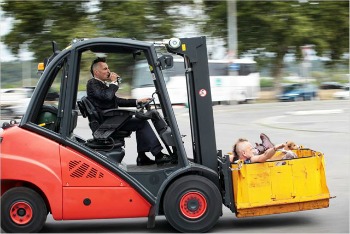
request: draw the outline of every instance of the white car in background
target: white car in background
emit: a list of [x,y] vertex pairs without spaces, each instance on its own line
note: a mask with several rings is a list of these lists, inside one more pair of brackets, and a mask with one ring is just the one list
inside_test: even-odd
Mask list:
[[[24,115],[28,108],[30,100],[31,100],[31,96],[34,90],[34,88],[33,88],[30,94],[25,98],[20,101],[22,102],[7,108],[10,110],[10,114],[14,117],[21,117]],[[53,91],[49,91],[46,97],[45,98],[45,102],[53,104],[56,102],[57,102],[57,97],[58,99],[59,95],[57,92]]]
[[25,113],[35,87],[23,87],[23,88],[1,89],[0,98],[1,114],[4,116],[13,117],[17,117],[21,116]]
[[1,89],[0,100],[0,105],[2,109],[5,108],[20,104],[25,99],[30,98],[33,92],[34,88],[30,87],[27,87],[23,88],[17,88],[5,89]]
[[349,84],[345,86],[344,87],[341,91],[338,91],[333,94],[333,96],[336,100],[337,99],[350,99],[350,92],[349,87],[350,89],[350,84]]
[[11,111],[12,116],[16,117],[20,117],[23,116],[28,108],[29,104],[31,98],[25,98],[22,102],[16,105],[9,107],[9,111],[10,109]]

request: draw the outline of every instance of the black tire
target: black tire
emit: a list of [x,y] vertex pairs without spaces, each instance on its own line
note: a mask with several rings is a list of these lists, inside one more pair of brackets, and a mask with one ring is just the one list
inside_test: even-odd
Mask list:
[[45,203],[41,196],[36,192],[31,189],[24,187],[15,187],[5,192],[1,198],[1,227],[5,232],[14,233],[22,233],[39,232],[43,227],[47,217],[47,208]]
[[168,222],[177,230],[181,232],[206,232],[212,228],[217,222],[217,221],[222,214],[222,200],[220,192],[216,185],[211,181],[204,177],[196,175],[191,175],[180,178],[171,185],[166,192],[163,203],[165,216]]

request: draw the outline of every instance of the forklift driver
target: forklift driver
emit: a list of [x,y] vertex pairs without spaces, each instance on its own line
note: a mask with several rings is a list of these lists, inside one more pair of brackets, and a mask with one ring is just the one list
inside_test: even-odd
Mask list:
[[[150,98],[134,99],[126,99],[118,97],[116,93],[119,88],[120,83],[118,74],[110,71],[105,58],[96,58],[92,63],[90,71],[93,77],[87,82],[87,94],[88,98],[93,104],[97,110],[102,110],[123,107],[136,107],[138,103],[146,103]],[[147,120],[143,120],[135,117],[133,117],[124,124],[120,129],[123,131],[136,131],[137,150],[138,154],[136,162],[138,166],[157,164],[157,165],[161,165],[165,163],[169,163],[171,160],[170,156],[162,152],[163,147],[161,145],[157,137],[153,131]],[[146,152],[151,152],[155,157],[155,161],[147,157]]]
[[265,134],[261,133],[260,136],[262,143],[257,145],[254,148],[252,143],[250,143],[247,139],[241,138],[237,140],[233,147],[233,154],[231,159],[230,157],[230,162],[234,162],[239,159],[244,160],[245,163],[249,163],[264,162],[271,158],[276,152],[279,149],[285,148],[285,144],[274,145],[270,140]]

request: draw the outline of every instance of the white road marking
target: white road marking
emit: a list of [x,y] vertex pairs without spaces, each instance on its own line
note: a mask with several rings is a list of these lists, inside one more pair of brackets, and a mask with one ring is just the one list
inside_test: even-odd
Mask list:
[[331,110],[315,110],[303,111],[287,112],[286,113],[286,114],[291,115],[315,115],[332,114],[337,114],[344,113],[344,110],[342,109],[333,109]]

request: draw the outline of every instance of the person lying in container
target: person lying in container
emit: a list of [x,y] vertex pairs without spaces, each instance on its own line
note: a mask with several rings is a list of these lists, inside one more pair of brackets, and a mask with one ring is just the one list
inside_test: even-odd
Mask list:
[[275,145],[270,141],[269,137],[262,133],[260,134],[260,138],[262,141],[262,143],[255,146],[246,139],[242,138],[238,139],[236,143],[234,144],[233,149],[232,155],[230,155],[230,162],[234,162],[238,160],[243,160],[245,164],[246,163],[249,163],[264,162],[274,156],[277,150],[285,148],[287,144],[285,143]]

